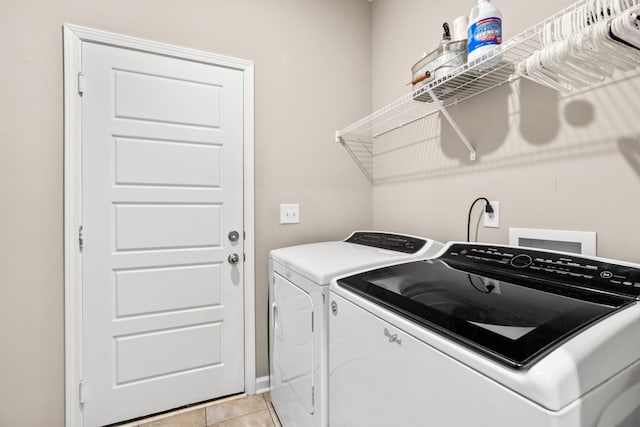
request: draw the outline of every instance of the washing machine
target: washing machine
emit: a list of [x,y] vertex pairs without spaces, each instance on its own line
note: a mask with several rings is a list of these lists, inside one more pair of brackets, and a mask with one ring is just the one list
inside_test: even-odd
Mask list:
[[508,246],[461,243],[448,243],[439,255],[428,260],[411,261],[369,270],[334,279],[330,285],[330,427],[444,426],[449,427],[489,426],[499,427],[640,427],[640,265],[567,253]]
[[368,231],[356,231],[344,240],[307,244],[277,249],[270,252],[269,304],[270,308],[269,322],[270,390],[272,404],[284,427],[326,427],[328,423],[327,353],[328,331],[328,288],[331,279],[336,276],[410,259],[425,258],[435,255],[442,247],[441,243],[428,239],[414,236]]

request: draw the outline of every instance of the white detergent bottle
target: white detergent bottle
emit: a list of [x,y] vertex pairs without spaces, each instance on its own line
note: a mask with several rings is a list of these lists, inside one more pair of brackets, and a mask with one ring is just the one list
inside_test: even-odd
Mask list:
[[499,9],[494,6],[489,0],[478,0],[478,4],[470,12],[468,32],[468,57],[467,61],[471,65],[477,60],[485,55],[495,53],[495,56],[478,66],[477,69],[487,69],[500,63],[502,59],[500,48],[502,41],[502,15]]

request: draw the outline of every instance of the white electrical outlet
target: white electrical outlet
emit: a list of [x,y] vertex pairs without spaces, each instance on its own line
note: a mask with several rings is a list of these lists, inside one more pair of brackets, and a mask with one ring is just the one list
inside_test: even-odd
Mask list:
[[493,209],[493,213],[488,213],[485,211],[483,215],[484,223],[484,227],[495,228],[499,228],[500,211],[499,209],[500,205],[500,201],[489,201]]
[[280,204],[280,224],[296,224],[300,222],[299,214],[299,204]]

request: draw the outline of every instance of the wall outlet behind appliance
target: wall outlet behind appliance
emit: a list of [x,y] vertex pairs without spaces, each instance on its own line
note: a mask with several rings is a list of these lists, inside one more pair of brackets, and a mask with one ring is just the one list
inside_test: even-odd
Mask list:
[[491,213],[484,212],[483,217],[484,223],[484,227],[495,228],[499,228],[500,210],[500,201],[489,201],[494,211]]

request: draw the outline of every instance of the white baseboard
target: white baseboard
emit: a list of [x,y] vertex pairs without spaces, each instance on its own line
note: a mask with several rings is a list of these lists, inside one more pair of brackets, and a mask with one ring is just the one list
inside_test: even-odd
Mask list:
[[264,376],[262,377],[256,378],[256,394],[259,394],[267,392],[270,390],[269,376]]

